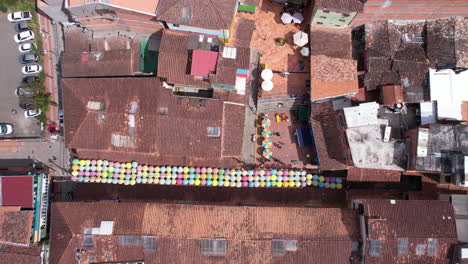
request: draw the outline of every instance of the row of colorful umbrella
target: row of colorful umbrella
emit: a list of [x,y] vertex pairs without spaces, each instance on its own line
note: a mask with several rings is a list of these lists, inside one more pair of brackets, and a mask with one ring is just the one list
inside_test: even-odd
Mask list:
[[89,182],[134,185],[138,183],[169,185],[221,186],[230,187],[299,187],[314,186],[324,188],[341,189],[343,182],[341,178],[327,177],[309,174],[303,170],[278,170],[276,169],[268,170],[225,169],[198,167],[164,166],[153,166],[141,165],[136,162],[129,162],[123,163],[104,160],[82,160],[76,159],[72,161],[72,180],[80,182]]
[[273,154],[270,148],[273,142],[272,141],[270,138],[272,136],[272,132],[269,129],[271,125],[271,120],[267,118],[263,118],[261,123],[263,128],[262,133],[262,137],[263,135],[264,139],[262,143],[262,147],[264,148],[263,153],[262,152],[263,157],[268,159],[272,158]]

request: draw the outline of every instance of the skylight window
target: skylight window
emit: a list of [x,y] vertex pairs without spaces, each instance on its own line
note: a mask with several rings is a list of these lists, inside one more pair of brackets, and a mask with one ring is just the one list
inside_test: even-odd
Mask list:
[[400,256],[407,255],[408,253],[408,238],[399,238],[398,241],[398,255]]
[[369,253],[370,256],[380,256],[382,252],[382,241],[378,240],[370,240],[370,244]]
[[429,256],[435,256],[437,252],[438,246],[438,239],[434,238],[428,238],[427,241],[427,253],[425,253]]
[[297,241],[295,240],[273,240],[272,243],[272,252],[273,256],[283,256],[288,252],[293,252],[297,251]]
[[222,53],[223,58],[225,58],[236,59],[237,49],[232,47],[227,47],[225,46],[223,50],[223,55]]
[[99,111],[105,110],[105,104],[104,102],[92,101],[88,101],[87,106],[88,109],[91,110],[101,110]]
[[143,236],[143,247],[144,251],[156,251],[157,249],[157,241],[156,237],[152,236]]
[[207,129],[208,137],[220,137],[220,127],[208,127]]
[[122,235],[120,236],[119,237],[119,244],[125,246],[137,246],[142,244],[142,239],[140,236],[126,235]]
[[201,240],[201,252],[203,255],[210,256],[225,256],[227,251],[227,240],[225,239],[212,239],[210,240]]

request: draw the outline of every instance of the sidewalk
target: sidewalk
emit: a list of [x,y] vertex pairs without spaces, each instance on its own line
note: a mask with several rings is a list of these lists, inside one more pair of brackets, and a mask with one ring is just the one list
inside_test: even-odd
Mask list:
[[[50,20],[46,17],[38,13],[38,17],[43,44],[43,51],[44,55],[43,60],[43,67],[46,78],[45,83],[46,88],[45,92],[50,94],[54,102],[59,102],[57,84],[57,76],[55,66],[57,64],[58,54],[56,55],[55,50],[52,27]],[[58,107],[54,106],[49,106],[49,111],[46,115],[47,119],[58,124]]]
[[50,174],[53,176],[67,176],[69,167],[69,158],[70,156],[62,141],[55,142],[44,139],[39,139],[35,140],[24,140],[20,141],[12,140],[0,140],[0,159],[30,159],[42,163],[47,166],[52,170]]
[[[52,100],[58,104],[58,106],[49,106],[49,110],[46,115],[49,123],[55,123],[61,131],[59,116],[59,106],[61,105],[60,80],[57,70],[60,57],[63,47],[61,29],[59,24],[52,24],[48,18],[38,12],[38,17],[43,44],[43,51],[44,55],[43,60],[44,72],[46,77],[45,84],[45,92],[50,94]],[[18,155],[29,156],[33,159],[41,162],[48,166],[52,169],[51,176],[67,176],[70,155],[65,146],[63,135],[61,135],[58,141],[51,141],[48,134],[46,134],[47,139],[35,142],[25,142],[24,146],[16,152]]]

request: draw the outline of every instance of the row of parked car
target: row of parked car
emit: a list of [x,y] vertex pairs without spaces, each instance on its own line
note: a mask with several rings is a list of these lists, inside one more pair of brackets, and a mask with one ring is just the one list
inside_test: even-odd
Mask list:
[[[34,32],[28,27],[28,21],[32,21],[32,16],[30,11],[20,11],[8,14],[7,18],[11,22],[19,22],[15,25],[15,29],[18,33],[14,37],[15,42],[19,43],[23,43],[19,47],[19,52],[29,52],[33,50],[34,46],[32,43],[25,43],[23,42],[31,41],[35,39]],[[20,56],[20,63],[28,65],[22,66],[22,74],[36,74],[42,71],[42,67],[36,63],[38,60],[38,56],[35,54],[25,54]],[[28,63],[32,63],[34,64],[26,64]]]
[[[18,47],[19,53],[24,53],[19,56],[19,64],[26,64],[22,68],[22,73],[27,75],[40,73],[42,70],[42,66],[37,63],[39,60],[39,56],[33,51],[37,49],[34,43],[28,42],[34,40],[34,32],[28,27],[28,21],[32,20],[31,12],[27,11],[21,11],[8,14],[7,18],[11,22],[15,23],[15,30],[18,32],[13,39],[18,43],[22,43]],[[19,97],[19,106],[25,110],[24,115],[25,118],[29,118],[37,116],[41,114],[41,110],[32,109],[33,103],[33,98],[37,94],[27,86],[39,82],[39,77],[35,75],[33,76],[27,76],[22,79],[22,85],[15,90],[15,94]]]
[[[27,53],[19,55],[19,64],[27,64],[22,67],[22,74],[34,74],[42,72],[42,67],[38,64],[39,58],[36,53],[30,53],[35,50],[35,45],[27,41],[31,41],[35,39],[34,32],[28,27],[28,22],[32,20],[32,15],[30,11],[20,11],[18,12],[14,12],[7,15],[7,19],[12,23],[16,23],[14,27],[17,34],[14,35],[14,41],[21,44],[17,47],[20,53]],[[27,76],[22,79],[22,86],[16,88],[15,93],[19,99],[19,106],[25,110],[24,113],[25,118],[28,118],[39,115],[41,111],[32,109],[33,103],[34,92],[25,85],[37,82],[39,82],[39,76]],[[7,123],[0,123],[0,136],[11,135],[14,133],[14,125]]]

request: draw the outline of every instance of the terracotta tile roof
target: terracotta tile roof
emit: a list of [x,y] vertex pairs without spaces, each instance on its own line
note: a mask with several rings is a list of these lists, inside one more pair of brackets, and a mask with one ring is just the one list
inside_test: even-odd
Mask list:
[[[357,62],[351,58],[351,33],[350,29],[340,29],[321,27],[314,28],[310,34],[311,50],[310,64],[311,82],[311,99],[316,100],[356,93],[358,92],[357,67]],[[330,41],[337,45],[329,45]]]
[[468,101],[463,101],[461,107],[462,116],[462,120],[468,121]]
[[432,64],[456,64],[455,49],[455,41],[454,37],[455,27],[455,19],[451,18],[446,19],[440,19],[427,22],[427,54]]
[[366,41],[365,48],[367,55],[366,62],[367,72],[364,78],[364,85],[368,91],[375,90],[380,86],[389,85],[401,85],[404,92],[404,101],[411,103],[418,103],[427,99],[427,75],[429,66],[425,50],[423,44],[419,43],[420,39],[424,36],[425,22],[411,23],[393,23],[385,21],[385,22],[365,24],[365,37]]
[[[226,47],[220,42],[215,45],[219,50],[216,72],[209,75],[209,78],[202,79],[190,75],[190,66],[193,61],[193,57],[192,52],[197,50],[198,45],[205,46],[201,49],[209,48],[204,44],[198,44],[199,34],[193,34],[184,32],[180,32],[168,30],[164,30],[159,53],[158,62],[158,77],[167,79],[167,82],[182,85],[211,88],[212,84],[235,85],[236,75],[237,69],[244,69],[249,70],[250,62],[250,48],[236,47],[236,59],[222,57],[223,52]],[[205,35],[205,38],[210,37]]]
[[389,40],[388,25],[386,21],[385,22],[375,23],[370,23],[365,25],[365,48],[369,57],[385,57],[390,58],[392,55],[392,51]]
[[2,245],[0,248],[0,264],[9,264],[13,263],[18,264],[41,264],[41,259],[40,255],[42,246],[40,245],[34,245],[27,247],[22,247],[7,245]]
[[393,64],[392,70],[400,75],[401,81],[401,85],[404,90],[405,101],[411,103],[417,103],[428,100],[429,94],[429,88],[427,85],[427,78],[429,69],[429,65],[425,62],[403,61],[394,61]]
[[[427,238],[408,238],[408,254],[402,256],[398,254],[399,240],[390,240],[382,241],[382,256],[374,256],[366,255],[366,263],[376,264],[415,263],[426,263],[449,264],[451,263],[452,248],[457,242],[457,238],[441,238],[437,239],[437,248],[434,256],[428,256],[426,252],[430,246]],[[425,252],[421,255],[417,254],[417,247],[423,248]],[[369,248],[369,242],[367,242],[367,248]]]
[[383,100],[383,104],[386,105],[391,106],[399,103],[403,103],[404,101],[403,88],[399,85],[385,85],[381,87],[381,92]]
[[62,76],[66,78],[73,77],[120,76],[130,76],[139,71],[139,45],[135,44],[133,49],[86,52],[65,52],[62,57],[61,66]]
[[[84,228],[100,226],[100,221],[114,221],[113,234],[107,236],[93,235],[93,248],[81,253],[80,258],[86,263],[92,256],[95,262],[115,262],[140,260],[150,264],[174,262],[181,263],[212,263],[214,259],[200,254],[200,239],[224,238],[228,240],[226,256],[216,259],[231,263],[301,263],[312,260],[322,263],[346,263],[351,253],[351,241],[358,239],[358,225],[356,212],[348,209],[328,208],[300,208],[260,207],[167,205],[163,204],[140,203],[56,203],[52,205],[51,220],[51,240],[50,263],[78,263],[76,259],[76,250],[83,247]],[[155,236],[157,240],[157,248],[155,252],[150,252],[142,248],[141,244],[134,246],[124,246],[119,243],[118,235]],[[297,240],[297,251],[288,253],[281,257],[273,257],[271,251],[272,239]],[[309,223],[307,225],[293,224],[295,222]]]
[[311,64],[312,78],[317,81],[324,82],[347,82],[354,83],[357,79],[357,72],[356,61],[350,59],[346,59],[332,58],[321,55],[316,56],[312,56],[311,59],[312,60]]
[[457,67],[468,68],[468,40],[466,37],[468,34],[468,19],[460,17],[456,17],[455,30],[455,50],[457,65]]
[[26,246],[30,244],[32,227],[34,212],[32,211],[0,211],[0,225],[1,229],[0,234],[0,245],[2,242],[9,243],[15,243],[22,244]]
[[390,189],[391,190],[377,189],[361,189],[351,188],[346,191],[347,200],[351,201],[355,199],[402,199],[404,198],[404,194],[402,191],[398,190]]
[[[238,116],[238,120],[223,120],[224,102],[216,100],[203,100],[174,97],[169,89],[164,89],[158,78],[100,78],[98,79],[63,79],[65,127],[65,139],[67,146],[83,153],[93,153],[101,156],[115,157],[119,152],[122,156],[116,160],[149,156],[145,160],[152,156],[154,162],[160,162],[176,160],[182,162],[192,162],[199,159],[204,159],[221,162],[222,143],[227,135],[234,136],[226,131],[230,131],[239,122],[243,122],[243,116]],[[208,137],[208,127],[219,127],[221,137]],[[90,102],[104,103],[104,110],[96,110],[88,109]],[[233,137],[230,141],[241,142],[242,134]],[[130,115],[134,116],[134,128],[129,127]],[[122,136],[120,140],[115,136]],[[127,139],[131,143],[125,143]],[[132,114],[132,104],[134,109]]]
[[[366,263],[449,263],[452,246],[457,243],[457,236],[455,222],[455,217],[453,208],[448,201],[426,200],[393,200],[393,202],[386,200],[364,200],[364,214],[367,224],[366,257]],[[369,249],[371,240],[381,240],[382,247],[379,254],[371,254]],[[403,253],[399,254],[400,243],[400,239],[408,239],[407,253]],[[430,239],[437,242],[431,244]]]
[[310,47],[312,56],[323,55],[335,58],[350,59],[352,58],[351,32],[351,28],[333,28],[327,27],[315,26],[311,28],[310,39]]
[[260,0],[240,0],[240,2],[246,4],[250,5],[259,6]]
[[118,6],[125,8],[131,9],[148,13],[155,14],[157,6],[158,6],[159,0],[149,0],[151,1],[145,0],[134,0],[130,1],[126,0],[110,0],[109,3],[110,4]]
[[[237,69],[241,69],[250,70],[250,48],[236,48],[236,59],[224,58],[223,56],[219,56],[218,61],[218,66],[215,74],[210,74],[210,79],[211,83],[216,84],[235,85],[236,79],[236,75]],[[220,53],[221,55],[226,47],[221,47]]]
[[197,78],[190,75],[189,66],[190,61],[189,50],[189,46],[191,39],[195,37],[198,41],[199,34],[194,34],[168,30],[164,30],[163,33],[158,58],[158,77],[165,78],[169,84],[170,83],[181,84],[207,88],[212,87],[208,79]]
[[97,38],[93,38],[91,33],[89,31],[83,32],[82,30],[70,29],[64,29],[64,38],[65,52],[92,52],[97,51],[118,50],[122,50],[129,49],[131,44],[131,39],[124,37],[115,37]]
[[224,106],[224,114],[223,118],[224,122],[229,122],[229,126],[224,125],[227,129],[224,130],[225,135],[222,142],[222,156],[228,156],[226,157],[234,156],[238,156],[242,151],[242,136],[244,132],[244,115],[245,107],[234,104],[230,104],[226,103]]
[[[233,18],[237,2],[236,0],[220,0],[216,1],[208,0],[160,0],[156,12],[156,19],[170,23],[210,29],[229,29]],[[183,15],[187,13],[185,18]]]
[[379,86],[388,85],[399,85],[401,82],[400,75],[396,72],[391,71],[389,70],[390,71],[376,72],[368,72],[365,74],[364,81],[364,87],[365,85],[367,91],[372,91],[377,90]]
[[39,264],[41,263],[41,259],[39,255],[33,255],[21,254],[6,252],[0,252],[0,264],[7,264],[11,263],[20,264]]
[[[312,104],[312,114],[311,122],[314,139],[314,142],[318,157],[318,161],[320,170],[345,170],[351,162],[352,164],[343,127],[341,125],[341,116],[340,112],[332,112],[331,105],[331,101],[320,103],[316,103]],[[327,107],[330,111],[326,111]]]
[[364,4],[361,1],[357,0],[316,0],[315,4],[319,6],[333,10],[345,11],[350,12],[362,12],[364,8]]
[[249,48],[255,26],[255,20],[248,19],[241,17],[236,17],[237,22],[236,20],[235,26],[232,30],[231,41],[232,46]]
[[391,71],[391,61],[389,58],[385,57],[369,57],[367,60],[367,71],[372,73],[377,72],[386,72]]
[[[364,215],[369,217],[369,222],[372,223],[372,230],[368,237],[370,239],[381,239],[386,240],[404,237],[413,238],[457,238],[457,234],[455,224],[455,217],[453,208],[448,201],[426,200],[396,200],[394,205],[388,200],[366,200],[364,203]],[[386,219],[384,222],[377,219]]]
[[358,92],[357,65],[357,61],[350,59],[333,58],[321,55],[317,56],[311,56],[311,100],[317,100],[344,95],[353,94]]
[[374,169],[370,169],[350,167],[347,173],[347,181],[366,182],[400,182],[401,171],[384,170]]

